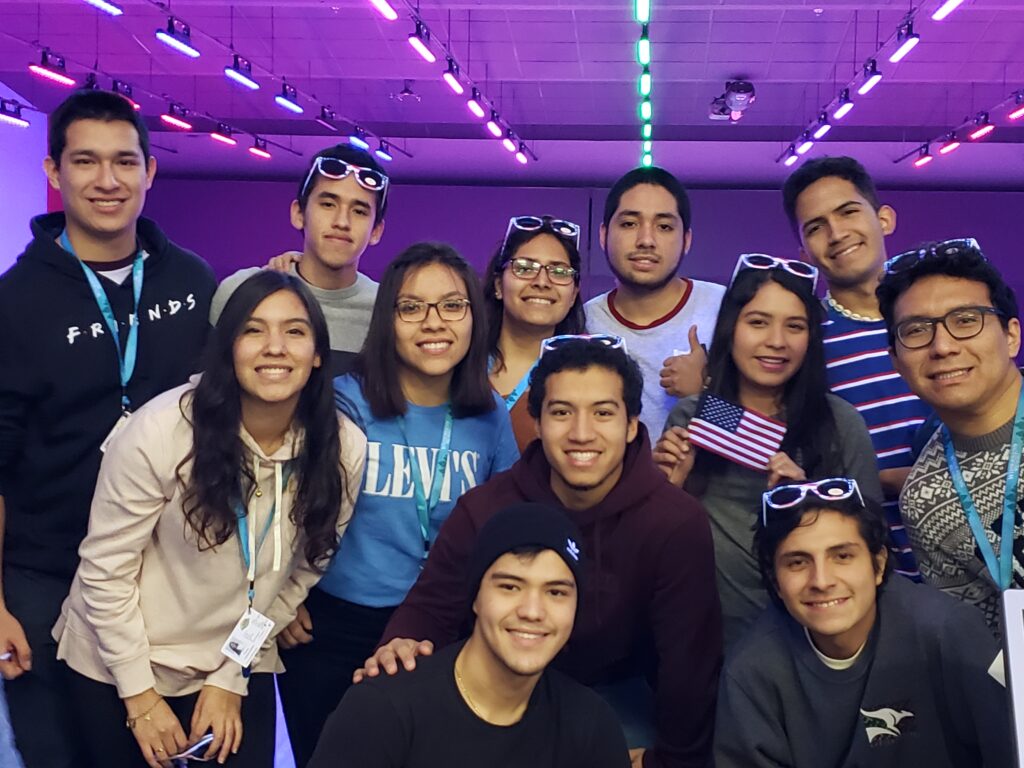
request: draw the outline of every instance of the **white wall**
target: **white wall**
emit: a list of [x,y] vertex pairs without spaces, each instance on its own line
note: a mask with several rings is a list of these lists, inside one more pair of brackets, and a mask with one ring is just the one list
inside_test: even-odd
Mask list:
[[[32,124],[26,129],[0,123],[0,273],[6,271],[14,262],[31,238],[29,227],[30,218],[46,211],[46,182],[42,167],[42,161],[46,154],[46,138],[47,122],[44,114],[26,112],[25,116]],[[24,105],[27,101],[0,81],[0,98],[16,99]]]

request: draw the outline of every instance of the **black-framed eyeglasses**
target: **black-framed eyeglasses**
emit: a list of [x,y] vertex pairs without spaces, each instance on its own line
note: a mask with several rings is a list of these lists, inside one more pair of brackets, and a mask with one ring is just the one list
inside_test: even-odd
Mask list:
[[534,260],[522,257],[518,257],[507,262],[505,266],[509,268],[513,275],[517,278],[528,281],[533,280],[540,274],[541,270],[546,270],[551,283],[559,285],[568,285],[574,283],[579,273],[575,268],[565,264],[542,264]]
[[511,216],[503,241],[501,250],[504,251],[513,230],[529,231],[547,230],[558,237],[572,241],[578,252],[580,241],[580,228],[578,224],[564,219],[557,218],[547,215],[541,216],[531,215]]
[[626,352],[626,343],[622,337],[610,334],[562,334],[542,340],[540,356],[550,352],[570,343],[577,342],[584,342],[604,346],[610,349],[620,349]]
[[942,316],[936,317],[912,317],[900,322],[896,327],[895,334],[898,341],[907,349],[920,349],[928,346],[934,341],[937,324],[941,323],[953,339],[966,340],[978,336],[984,328],[986,315],[1002,317],[1003,313],[993,307],[983,306],[966,306],[954,308]]
[[383,207],[390,179],[383,173],[375,169],[350,164],[337,158],[318,156],[314,160],[302,187],[302,194],[305,194],[315,173],[334,180],[343,179],[351,173],[359,185],[368,191],[381,193],[379,207]]
[[729,283],[730,287],[738,274],[747,269],[759,269],[764,270],[780,268],[798,277],[808,280],[811,284],[812,294],[816,286],[818,275],[818,269],[812,265],[802,261],[777,257],[761,253],[746,253],[740,255]]
[[798,505],[810,494],[824,502],[831,502],[849,499],[855,495],[863,506],[864,500],[856,480],[851,478],[834,477],[820,480],[796,484],[779,485],[763,493],[762,500],[762,525],[767,527],[768,510],[785,510]]
[[897,274],[908,270],[924,259],[936,257],[950,257],[960,255],[971,255],[986,261],[986,259],[976,238],[970,237],[946,240],[929,246],[901,253],[887,260],[884,265],[885,274]]
[[471,304],[470,299],[457,297],[445,299],[437,302],[427,302],[415,300],[399,300],[395,305],[395,310],[400,320],[411,323],[423,322],[427,317],[431,308],[435,309],[441,321],[452,322],[459,321],[465,318]]

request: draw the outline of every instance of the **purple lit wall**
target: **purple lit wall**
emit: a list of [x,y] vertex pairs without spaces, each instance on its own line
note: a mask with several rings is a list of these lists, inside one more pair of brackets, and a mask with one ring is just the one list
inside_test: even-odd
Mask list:
[[[552,213],[583,224],[584,293],[589,296],[609,288],[612,281],[597,236],[606,191],[592,188],[531,188],[396,186],[393,190],[385,233],[380,244],[366,252],[361,267],[373,277],[379,276],[387,262],[405,246],[422,239],[449,241],[481,271],[504,233],[510,215]],[[148,197],[146,214],[158,220],[174,240],[206,257],[221,278],[241,267],[261,264],[283,250],[301,248],[301,239],[288,222],[288,207],[295,193],[295,183],[276,182],[158,179]],[[898,211],[897,229],[887,243],[891,255],[925,240],[973,235],[1024,299],[1024,261],[1020,257],[1019,223],[1024,215],[1024,192],[882,191],[881,197]],[[727,281],[739,252],[758,251],[787,256],[795,256],[796,244],[782,212],[780,192],[771,190],[692,189],[694,245],[684,264],[686,275],[720,281]]]
[[[31,238],[28,220],[33,216],[46,211],[48,185],[42,167],[42,160],[46,153],[46,120],[32,113],[25,112],[31,123],[27,128],[0,126],[0,168],[2,168],[5,192],[0,194],[0,232],[5,233],[0,245],[0,274],[6,271],[15,261]],[[0,97],[26,103],[26,99],[0,82]]]

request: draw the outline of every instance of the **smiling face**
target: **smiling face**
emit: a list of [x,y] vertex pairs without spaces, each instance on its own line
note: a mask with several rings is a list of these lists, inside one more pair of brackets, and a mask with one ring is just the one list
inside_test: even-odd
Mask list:
[[572,573],[560,556],[551,550],[543,550],[535,555],[504,554],[495,561],[483,576],[473,607],[476,617],[473,638],[482,640],[491,657],[507,671],[519,676],[535,676],[541,673],[567,642],[572,631],[577,603],[576,585]]
[[[394,313],[396,349],[400,362],[399,373],[406,394],[425,387],[432,389],[438,378],[450,382],[454,368],[464,359],[469,349],[474,320],[471,308],[467,308],[464,318],[454,321],[442,319],[436,307],[430,307],[422,322],[407,322]],[[438,263],[431,263],[410,270],[406,273],[396,302],[411,302],[438,303],[448,299],[469,300],[465,282],[450,268]]]
[[[528,279],[519,278],[514,274],[511,259],[495,282],[494,288],[496,295],[503,303],[504,322],[511,321],[529,327],[552,329],[566,317],[578,294],[578,285],[574,282],[564,285],[557,285],[551,282],[548,270],[540,269],[535,277]],[[559,239],[553,235],[544,233],[528,241],[513,254],[513,259],[525,259],[547,266],[563,266],[571,269],[569,256]]]
[[800,524],[778,545],[774,560],[775,579],[779,595],[792,617],[808,629],[815,644],[822,653],[833,658],[849,658],[864,644],[875,622],[876,614],[877,587],[882,583],[887,553],[884,546],[877,556],[872,556],[860,531],[856,518],[831,510],[826,509],[806,512]]
[[150,156],[148,163],[144,158],[137,131],[131,123],[120,120],[79,119],[73,122],[66,128],[66,144],[58,163],[52,158],[46,157],[44,166],[50,185],[60,193],[69,229],[95,239],[106,240],[129,234],[133,237],[135,225],[144,205],[147,191],[151,186],[156,169],[156,161]]
[[817,266],[825,276],[830,286],[837,287],[873,286],[879,278],[886,256],[884,238],[895,230],[895,210],[884,204],[877,212],[850,181],[837,177],[825,177],[808,186],[797,198],[795,208],[796,220],[804,256]]
[[[913,392],[935,409],[939,416],[953,428],[974,420],[985,421],[988,414],[995,414],[997,422],[1005,410],[1011,414],[991,428],[995,429],[1011,417],[1016,399],[1015,385],[1019,377],[1014,361],[1020,347],[1020,325],[1018,319],[1010,319],[1005,330],[996,316],[985,316],[983,330],[974,338],[957,340],[938,322],[931,345],[918,349],[907,349],[897,340],[891,354],[895,368],[906,381]],[[894,326],[914,317],[941,317],[954,308],[968,306],[992,307],[988,287],[982,282],[943,275],[933,275],[917,279],[896,301],[893,308]]]
[[361,256],[368,246],[376,244],[383,234],[384,221],[374,225],[377,194],[360,186],[352,173],[340,180],[328,178],[318,173],[312,179],[313,188],[303,211],[298,200],[292,202],[291,219],[293,227],[304,232],[304,260],[309,259],[323,270],[356,270]]
[[250,408],[268,405],[297,404],[302,390],[308,381],[313,368],[321,366],[321,361],[315,350],[315,340],[308,313],[301,299],[291,290],[278,290],[259,303],[242,327],[234,343],[234,369],[242,394],[243,415]]
[[600,240],[612,271],[621,284],[636,289],[654,291],[664,287],[674,278],[683,255],[689,250],[692,232],[684,229],[684,224],[679,215],[677,201],[666,188],[653,184],[642,183],[633,187],[622,195],[619,205],[607,226],[601,225]]
[[754,296],[740,311],[733,335],[731,354],[739,375],[739,390],[741,401],[747,394],[777,398],[786,384],[799,370],[806,356],[809,340],[809,328],[806,308],[800,297],[770,279],[762,285]]
[[546,377],[545,395],[537,424],[538,435],[551,468],[551,485],[555,493],[563,503],[576,505],[575,500],[592,507],[609,493],[621,476],[627,444],[637,436],[638,418],[628,416],[623,397],[623,381],[617,372],[600,366],[594,366],[581,370],[563,370]]

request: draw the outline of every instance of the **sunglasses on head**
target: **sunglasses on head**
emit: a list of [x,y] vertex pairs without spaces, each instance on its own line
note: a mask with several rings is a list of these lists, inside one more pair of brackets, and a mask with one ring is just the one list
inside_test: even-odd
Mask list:
[[946,240],[927,247],[920,248],[898,254],[885,262],[884,267],[885,274],[896,274],[907,271],[923,260],[936,257],[951,257],[961,255],[969,255],[986,260],[977,240],[971,237]]
[[621,337],[609,334],[565,334],[543,339],[541,346],[541,356],[549,352],[574,342],[584,342],[602,346],[612,349],[620,349],[626,353],[625,340]]
[[864,501],[857,483],[855,479],[838,477],[796,484],[779,485],[763,493],[762,500],[762,525],[767,526],[768,511],[789,509],[800,504],[810,494],[819,500],[827,503],[849,499],[855,495],[863,507]]
[[547,230],[559,237],[572,241],[578,251],[580,242],[580,226],[573,222],[548,216],[523,215],[523,216],[511,216],[502,245],[502,252],[507,244],[509,237],[514,230],[529,231]]
[[359,185],[368,191],[380,193],[380,208],[384,203],[389,181],[388,177],[380,171],[370,168],[350,164],[342,160],[332,157],[318,156],[314,160],[302,188],[303,196],[309,187],[315,173],[334,180],[340,180],[352,174]]
[[740,255],[729,283],[730,287],[740,272],[749,269],[755,269],[766,270],[780,268],[796,276],[810,281],[812,293],[816,287],[816,283],[818,276],[818,271],[816,267],[801,261],[776,257],[767,254],[755,253],[749,253]]

